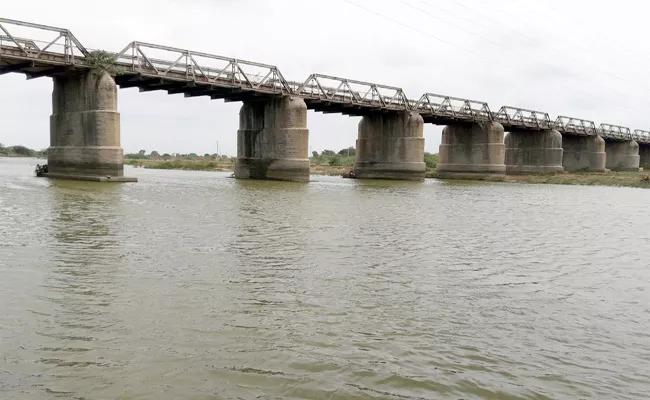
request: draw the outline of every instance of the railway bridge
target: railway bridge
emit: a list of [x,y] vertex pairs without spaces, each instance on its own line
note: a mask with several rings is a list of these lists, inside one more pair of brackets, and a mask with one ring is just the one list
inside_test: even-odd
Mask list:
[[408,97],[401,88],[314,73],[302,81],[288,81],[276,66],[143,42],[131,42],[119,52],[90,51],[69,30],[20,21],[0,18],[0,74],[23,73],[30,79],[49,77],[54,81],[48,159],[49,177],[105,181],[134,181],[123,174],[123,151],[120,144],[120,118],[117,109],[117,88],[138,88],[142,92],[160,90],[189,97],[204,96],[214,99],[242,102],[239,119],[236,177],[243,178],[309,181],[307,110],[361,117],[356,145],[355,175],[360,178],[424,180],[424,123],[444,125],[438,169],[438,176],[457,178],[570,170],[638,170],[640,166],[650,169],[650,132],[604,123],[598,126],[592,121],[564,116],[552,120],[548,113],[509,106],[494,111],[484,102],[426,92],[416,100]]

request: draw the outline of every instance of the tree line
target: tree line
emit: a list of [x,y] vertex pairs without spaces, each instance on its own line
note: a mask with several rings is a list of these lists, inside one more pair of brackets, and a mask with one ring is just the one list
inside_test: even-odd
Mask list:
[[[340,166],[352,166],[355,160],[356,150],[354,147],[348,147],[337,152],[328,149],[324,150],[320,153],[316,151],[312,151],[312,155],[310,159],[313,164],[321,165]],[[424,161],[428,170],[432,170],[436,168],[438,160],[438,155],[426,152],[424,152]]]
[[[311,163],[318,165],[341,166],[351,166],[355,163],[356,148],[351,146],[337,151],[326,149],[321,152],[312,151],[310,159]],[[137,153],[132,153],[124,155],[126,159],[137,160],[171,160],[175,159],[206,160],[213,161],[234,159],[226,155],[210,154],[207,153],[202,156],[196,153],[183,154],[175,153],[171,154],[167,153],[161,154],[155,150],[147,154],[147,150],[141,150]],[[424,157],[424,161],[428,169],[436,169],[438,155],[425,152]]]
[[39,150],[34,150],[22,145],[10,146],[6,147],[0,142],[0,156],[9,157],[43,157],[47,155],[47,149],[38,151]]

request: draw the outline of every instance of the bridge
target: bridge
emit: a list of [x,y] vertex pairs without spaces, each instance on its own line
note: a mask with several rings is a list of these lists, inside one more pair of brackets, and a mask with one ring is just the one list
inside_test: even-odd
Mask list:
[[276,66],[155,44],[133,41],[116,53],[85,48],[70,30],[26,22],[0,18],[0,74],[23,73],[30,79],[50,76],[54,81],[51,145],[48,155],[51,176],[98,180],[130,180],[123,177],[123,154],[119,140],[119,116],[116,105],[117,88],[138,88],[143,92],[160,90],[189,97],[204,96],[214,99],[243,102],[238,139],[237,177],[291,180],[309,180],[307,110],[361,117],[358,135],[355,175],[362,178],[423,179],[424,123],[444,125],[438,175],[452,177],[571,170],[603,171],[607,168],[629,170],[650,167],[650,132],[611,124],[564,116],[552,119],[548,113],[505,105],[494,112],[486,102],[426,92],[415,100],[397,87],[314,73],[302,81],[288,81]]

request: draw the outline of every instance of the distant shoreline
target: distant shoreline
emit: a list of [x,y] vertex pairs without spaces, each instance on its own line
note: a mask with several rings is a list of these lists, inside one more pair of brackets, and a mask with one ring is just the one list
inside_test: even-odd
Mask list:
[[[588,172],[582,172],[546,174],[512,175],[501,178],[483,180],[488,181],[508,183],[543,184],[598,186],[650,188],[650,174],[646,172],[623,172],[609,171],[604,173]],[[224,172],[234,172],[234,159],[215,161],[181,159],[173,160],[141,160],[125,159],[125,164],[150,169],[167,169]],[[324,165],[311,163],[311,174],[315,175],[336,176],[342,176],[351,170],[353,166],[338,166]],[[437,179],[435,169],[428,169],[425,175],[427,179]]]
[[[650,172],[624,172],[608,171],[603,173],[589,172],[569,172],[550,174],[507,175],[505,178],[489,178],[476,180],[476,182],[495,182],[529,184],[545,184],[618,187],[650,188]],[[224,159],[200,157],[196,159],[184,157],[179,157],[166,160],[162,159],[142,159],[124,158],[124,164],[140,168],[195,171],[228,172],[234,172],[235,164],[235,158],[222,158]],[[351,171],[353,166],[347,159],[344,165],[328,165],[313,159],[310,168],[312,175],[336,176],[343,176]],[[32,158],[46,160],[47,155],[0,154],[0,157],[9,158]],[[425,175],[427,179],[437,179],[435,168],[427,168]]]
[[47,159],[47,156],[45,155],[14,155],[0,154],[0,158],[32,158],[43,159]]

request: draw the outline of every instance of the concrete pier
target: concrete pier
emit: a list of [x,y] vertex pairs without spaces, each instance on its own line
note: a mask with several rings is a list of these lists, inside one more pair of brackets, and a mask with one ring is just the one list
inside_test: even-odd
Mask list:
[[52,99],[53,111],[50,120],[50,147],[48,151],[48,177],[55,178],[115,182],[138,181],[134,178],[123,177],[123,150],[120,146],[120,117],[117,111],[117,87],[112,77],[107,73],[86,72],[55,77]]
[[644,171],[650,171],[650,144],[644,143],[637,143],[639,144],[640,166],[640,167],[644,169]]
[[504,140],[505,146],[505,156],[506,174],[513,174],[544,173],[557,172],[562,172],[564,169],[562,165],[563,152],[562,147],[562,136],[557,130],[529,131],[525,131],[511,131],[507,133]]
[[424,152],[423,119],[418,113],[410,112],[391,113],[378,113],[362,117],[358,127],[358,138],[356,142],[356,153],[354,171],[356,178],[365,179],[424,180],[426,166],[424,162]]
[[487,122],[483,123],[459,123],[447,126],[443,129],[442,140],[439,151],[439,163],[437,167],[437,175],[442,178],[463,179],[469,179],[504,176],[506,171],[505,160],[504,127],[499,123],[495,122]]
[[616,140],[605,139],[606,164],[606,168],[617,171],[639,171],[640,162],[639,147],[638,143],[633,140],[620,141]]
[[566,171],[583,171],[604,172],[606,167],[606,162],[605,143],[604,139],[598,136],[584,136],[564,135],[562,139],[563,155],[563,166]]
[[238,131],[238,151],[234,177],[241,179],[261,179],[304,182],[309,182],[310,171],[308,152],[307,107],[303,99],[296,97],[286,96],[281,98],[275,98],[257,102],[245,102],[240,111],[240,127]]

